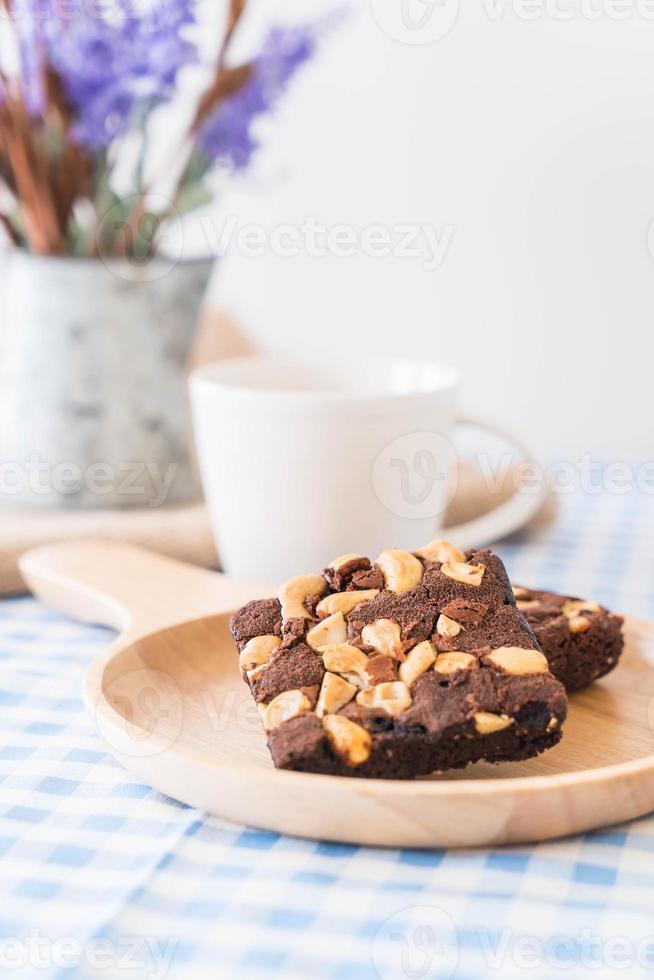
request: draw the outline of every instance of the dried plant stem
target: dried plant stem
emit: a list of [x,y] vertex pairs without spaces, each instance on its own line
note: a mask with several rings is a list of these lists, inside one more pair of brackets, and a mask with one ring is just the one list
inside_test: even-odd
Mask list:
[[36,254],[46,254],[51,251],[60,252],[61,246],[58,225],[43,194],[43,189],[38,182],[38,166],[31,151],[30,142],[12,119],[9,125],[4,127],[3,135],[16,184],[17,194],[23,207],[25,234]]
[[90,193],[91,162],[89,156],[68,138],[71,116],[60,89],[59,81],[52,72],[47,72],[44,79],[47,94],[45,119],[32,119],[19,95],[12,92],[6,76],[0,76],[3,98],[0,108],[0,171],[8,187],[19,202],[23,236],[28,247],[37,254],[66,254],[67,237],[75,202]]
[[119,233],[112,243],[111,254],[117,257],[128,256],[132,251],[132,246],[138,231],[139,223],[143,217],[147,214],[147,191],[144,190],[138,200],[129,212]]
[[21,243],[18,235],[9,217],[0,211],[0,223],[4,229],[12,245],[19,247]]
[[222,101],[242,87],[250,77],[252,65],[244,65],[234,68],[227,68],[226,63],[227,55],[237,27],[247,5],[248,0],[230,0],[226,31],[217,58],[213,82],[199,103],[191,128],[191,133],[195,133],[211,112],[216,109]]
[[217,68],[213,83],[200,101],[191,128],[191,132],[195,133],[207,118],[211,114],[227,99],[243,87],[251,77],[254,65],[248,63],[232,68],[228,68],[222,65]]
[[225,57],[229,46],[247,5],[248,0],[231,0],[229,9],[225,34],[222,43],[218,58],[218,65],[224,64]]

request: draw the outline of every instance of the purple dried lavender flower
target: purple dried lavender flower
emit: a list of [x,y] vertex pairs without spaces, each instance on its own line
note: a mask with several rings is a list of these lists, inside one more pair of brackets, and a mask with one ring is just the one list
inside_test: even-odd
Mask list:
[[316,27],[297,26],[292,28],[276,27],[269,32],[259,55],[254,61],[252,75],[246,85],[216,110],[201,127],[198,137],[201,152],[212,161],[225,164],[236,170],[242,170],[247,166],[259,143],[253,135],[254,124],[258,117],[268,112],[283,93],[294,74],[314,53],[316,46]]
[[73,136],[82,145],[93,151],[105,149],[112,141],[126,132],[136,113],[150,109],[173,96],[178,71],[197,60],[196,47],[184,38],[182,31],[187,24],[193,23],[192,0],[166,0],[165,9],[155,6],[142,16],[135,12],[130,0],[114,0],[111,14],[92,15],[86,5],[72,18],[66,20],[51,10],[44,24],[49,61],[61,79],[75,118]]

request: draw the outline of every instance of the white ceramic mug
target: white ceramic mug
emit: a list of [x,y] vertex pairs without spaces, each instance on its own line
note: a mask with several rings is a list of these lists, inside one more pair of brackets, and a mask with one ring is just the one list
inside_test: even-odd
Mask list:
[[[317,362],[266,356],[223,361],[200,368],[191,378],[191,395],[200,468],[216,541],[225,571],[235,576],[274,582],[311,570],[319,570],[337,555],[353,552],[373,556],[389,545],[413,551],[439,535],[456,455],[449,438],[456,420],[460,380],[456,371],[444,365],[400,359]],[[520,527],[541,505],[539,493],[517,494],[486,516],[448,530],[448,535],[460,548],[486,543]]]

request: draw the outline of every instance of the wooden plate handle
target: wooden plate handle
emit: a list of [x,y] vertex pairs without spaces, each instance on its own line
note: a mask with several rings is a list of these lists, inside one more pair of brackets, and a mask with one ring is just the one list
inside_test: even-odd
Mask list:
[[122,632],[146,633],[185,621],[234,609],[253,598],[274,594],[274,589],[235,581],[223,575],[197,568],[134,546],[107,541],[85,541],[47,545],[27,552],[19,561],[22,575],[33,593],[47,603],[79,620],[110,626]]

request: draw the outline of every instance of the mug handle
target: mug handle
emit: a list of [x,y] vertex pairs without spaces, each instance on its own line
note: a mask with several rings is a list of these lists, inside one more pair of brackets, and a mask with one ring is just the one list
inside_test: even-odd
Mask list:
[[[445,532],[450,540],[462,549],[490,544],[522,528],[532,520],[544,505],[548,497],[549,492],[544,481],[538,489],[528,493],[518,490],[508,499],[486,514],[455,526],[447,527]],[[522,457],[521,464],[536,462],[535,457],[516,436],[508,433],[500,426],[480,421],[468,415],[458,418],[456,424],[470,425],[498,435],[518,448]]]

